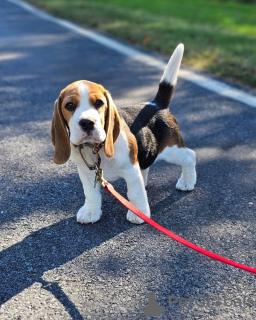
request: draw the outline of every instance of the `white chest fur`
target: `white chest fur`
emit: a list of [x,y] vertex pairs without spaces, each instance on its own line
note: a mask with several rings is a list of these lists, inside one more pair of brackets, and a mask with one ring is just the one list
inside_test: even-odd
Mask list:
[[[108,181],[113,181],[117,179],[122,176],[124,171],[131,162],[129,156],[129,149],[127,139],[125,133],[121,131],[120,135],[114,145],[115,149],[115,154],[112,158],[107,157],[104,151],[104,146],[99,152],[101,159],[101,167],[104,173],[104,178]],[[92,179],[95,177],[95,171],[89,169],[83,160],[79,152],[78,148],[71,144],[71,160],[78,166],[79,170]],[[96,155],[93,154],[92,149],[88,147],[83,147],[82,152],[84,157],[88,163],[93,164],[96,160]]]

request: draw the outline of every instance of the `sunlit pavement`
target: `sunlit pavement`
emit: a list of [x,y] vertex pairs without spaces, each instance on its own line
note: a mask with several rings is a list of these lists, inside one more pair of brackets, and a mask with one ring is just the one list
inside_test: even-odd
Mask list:
[[[0,13],[0,170],[1,174],[0,235],[0,300],[2,304],[0,311],[0,319],[146,319],[144,312],[149,302],[149,293],[154,291],[157,304],[165,309],[159,319],[256,319],[255,276],[251,274],[214,261],[178,244],[147,225],[134,226],[125,220],[126,210],[109,195],[103,191],[103,215],[100,221],[91,225],[79,225],[74,217],[84,201],[83,189],[74,165],[70,163],[60,166],[54,165],[50,131],[54,102],[62,88],[76,80],[85,79],[103,84],[112,94],[114,100],[119,107],[125,107],[135,102],[148,101],[154,97],[163,71],[126,57],[53,23],[41,19],[12,4],[1,0]],[[256,110],[243,104],[220,96],[183,80],[179,80],[170,108],[179,123],[186,145],[196,151],[198,179],[195,191],[187,193],[176,191],[175,185],[180,173],[180,168],[161,162],[151,168],[147,190],[153,219],[179,235],[209,250],[241,263],[256,267],[255,251],[256,165],[255,139],[256,119]],[[126,196],[126,187],[122,179],[113,184],[119,192]]]

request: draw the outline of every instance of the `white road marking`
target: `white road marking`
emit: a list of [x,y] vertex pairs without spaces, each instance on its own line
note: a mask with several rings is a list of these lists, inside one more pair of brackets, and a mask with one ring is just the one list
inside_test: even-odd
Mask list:
[[[151,67],[155,67],[161,69],[165,69],[166,63],[140,51],[139,50],[91,30],[84,27],[79,26],[74,23],[52,16],[44,12],[21,0],[4,0],[17,5],[37,16],[41,18],[52,22],[72,31],[73,31],[117,52],[134,60],[147,65]],[[243,91],[244,90],[237,89],[225,83],[183,68],[179,72],[179,76],[185,80],[193,83],[208,90],[237,101],[252,107],[256,107],[256,96],[250,94]]]

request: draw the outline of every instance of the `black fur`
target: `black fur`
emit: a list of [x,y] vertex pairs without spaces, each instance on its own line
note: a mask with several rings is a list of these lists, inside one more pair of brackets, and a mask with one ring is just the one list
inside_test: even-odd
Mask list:
[[138,147],[138,160],[141,169],[146,169],[153,164],[157,156],[164,148],[167,145],[175,144],[179,146],[184,146],[184,143],[180,134],[178,125],[176,119],[169,113],[169,106],[174,90],[174,86],[163,80],[159,85],[158,91],[153,101],[146,105],[141,104],[118,110],[120,115],[125,121],[136,138]]
[[153,101],[160,109],[164,109],[169,107],[170,101],[173,95],[174,90],[174,86],[169,83],[165,81],[164,81],[159,84],[159,88],[155,98]]
[[172,136],[173,143],[179,145],[184,143],[179,133],[178,125],[175,118],[170,115],[169,109],[163,109],[154,104],[148,104],[146,105],[141,105],[133,106],[121,109],[118,110],[120,115],[125,121],[136,138],[138,146],[138,159],[141,169],[146,169],[153,164],[157,156],[162,149],[165,142],[166,144],[166,138]]

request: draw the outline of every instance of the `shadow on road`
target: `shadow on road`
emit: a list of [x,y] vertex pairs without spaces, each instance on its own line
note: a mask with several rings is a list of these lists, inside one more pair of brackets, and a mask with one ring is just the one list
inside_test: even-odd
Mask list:
[[[49,133],[42,122],[47,122],[49,129],[55,100],[63,87],[76,80],[85,79],[103,84],[112,93],[114,100],[120,99],[126,105],[154,98],[162,72],[148,67],[117,54],[114,59],[111,50],[85,39],[60,27],[36,18],[17,8],[8,15],[9,6],[3,1],[5,23],[0,19],[1,50],[0,85],[1,116],[0,122],[3,127],[0,147],[4,168],[0,182],[3,192],[1,226],[10,224],[22,217],[28,217],[39,210],[43,212],[55,211],[75,214],[84,201],[82,187],[75,170],[62,166],[61,175],[56,175],[57,170],[49,160],[53,156]],[[254,235],[254,212],[248,209],[248,203],[256,195],[255,182],[256,170],[253,152],[256,148],[255,139],[256,115],[254,110],[236,103],[184,81],[180,80],[170,108],[178,121],[187,146],[199,150],[197,157],[198,182],[194,192],[182,193],[175,190],[175,184],[180,174],[180,168],[159,163],[152,168],[147,189],[153,219],[188,240],[196,240],[207,249],[209,244],[220,249],[219,254],[229,253],[253,261],[254,239],[236,241],[231,229],[220,229],[225,222],[243,223],[245,232]],[[4,303],[37,281],[59,300],[73,319],[83,319],[77,308],[57,283],[44,281],[43,273],[62,266],[123,232],[136,228],[124,219],[126,211],[108,195],[103,194],[103,216],[99,223],[83,226],[76,223],[75,217],[65,219],[36,231],[0,253],[0,270],[1,278],[0,303]],[[150,273],[159,275],[154,288],[150,288],[150,278],[134,279],[144,281],[148,289],[162,288],[162,296],[168,292],[181,292],[195,295],[202,289],[211,291],[209,283],[217,277],[220,284],[226,275],[225,268],[214,269],[207,259],[181,247],[173,254],[172,249],[178,245],[163,237],[159,243],[170,241],[170,249],[161,256],[150,258]],[[115,257],[116,263],[107,263],[114,259],[110,255],[94,273],[116,273],[118,268],[122,274],[126,267],[126,260]],[[25,137],[30,137],[35,149],[28,157],[24,152],[17,153],[16,148],[22,144]],[[147,227],[148,242],[158,233]],[[117,181],[117,189],[125,193],[123,183]],[[218,230],[220,241],[214,235]],[[238,280],[241,274],[233,272]],[[240,229],[236,226],[235,231],[239,235]],[[130,264],[136,263],[136,256]],[[146,89],[142,94],[140,88]],[[32,31],[31,22],[35,25]],[[203,229],[203,240],[200,238]],[[25,178],[18,176],[24,174]]]

